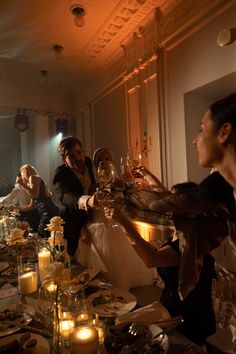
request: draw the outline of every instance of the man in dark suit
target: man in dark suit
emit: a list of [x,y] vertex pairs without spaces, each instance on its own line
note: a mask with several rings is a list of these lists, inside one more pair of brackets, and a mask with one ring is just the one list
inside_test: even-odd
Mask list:
[[95,180],[93,172],[92,163],[91,159],[85,155],[81,142],[76,137],[68,137],[61,141],[57,149],[61,156],[63,161],[63,165],[59,166],[56,170],[54,175],[53,182],[57,196],[61,205],[62,214],[61,215],[65,222],[64,235],[67,240],[68,253],[73,256],[77,247],[81,229],[85,224],[87,220],[87,208],[93,205],[93,199],[91,196],[92,189],[95,184]]

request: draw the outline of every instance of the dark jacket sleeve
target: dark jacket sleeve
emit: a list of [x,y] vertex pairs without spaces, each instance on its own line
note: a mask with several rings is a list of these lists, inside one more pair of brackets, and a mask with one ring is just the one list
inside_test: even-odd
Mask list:
[[59,166],[56,171],[53,180],[53,184],[58,198],[61,204],[69,208],[70,209],[76,209],[78,208],[77,204],[78,200],[83,194],[83,188],[81,184],[74,174],[73,173],[68,167],[63,165],[64,166]]
[[[59,200],[62,205],[67,207],[71,210],[78,210],[78,201],[80,197],[84,194],[84,190],[82,185],[78,179],[71,170],[70,168],[64,165],[58,167],[55,173],[53,180],[55,191]],[[92,163],[90,159],[86,156],[86,164],[88,168],[89,176],[90,176],[91,184],[94,184],[95,181],[92,169]]]

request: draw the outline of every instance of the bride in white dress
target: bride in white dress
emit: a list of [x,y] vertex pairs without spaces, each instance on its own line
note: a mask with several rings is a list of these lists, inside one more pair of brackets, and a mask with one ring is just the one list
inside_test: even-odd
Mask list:
[[[156,276],[156,268],[148,268],[134,250],[132,246],[127,239],[121,226],[111,227],[110,228],[104,227],[107,220],[102,209],[94,209],[91,223],[84,228],[81,235],[79,245],[74,258],[81,264],[87,267],[94,268],[102,271],[107,279],[109,281],[116,287],[127,290],[134,287],[139,287],[153,284],[153,280]],[[93,158],[96,170],[100,161],[108,161],[108,163],[113,162],[113,157],[110,151],[106,148],[100,148],[95,151]]]

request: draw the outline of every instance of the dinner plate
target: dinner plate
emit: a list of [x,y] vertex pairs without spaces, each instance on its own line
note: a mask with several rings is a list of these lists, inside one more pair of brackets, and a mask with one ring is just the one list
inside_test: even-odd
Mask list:
[[[29,324],[32,320],[32,318],[35,314],[35,312],[32,306],[24,304],[19,305],[21,306],[20,310],[22,311],[22,316],[21,316],[15,320],[8,320],[7,323],[10,327],[6,329],[1,329],[1,325],[4,321],[1,321],[0,326],[0,337],[3,337],[9,335],[18,331],[22,328],[22,326]],[[1,307],[0,312],[1,312],[7,309],[13,310],[13,311],[17,309],[17,304],[10,304],[4,307]]]
[[[131,322],[124,324],[120,324],[114,327],[110,328],[108,335],[105,338],[104,344],[108,354],[118,354],[124,351],[124,352],[128,353],[134,352],[138,352],[143,353],[145,348],[145,352],[167,354],[169,347],[169,341],[168,337],[166,333],[161,334],[162,330],[160,327],[155,324],[151,324],[145,327],[142,333],[136,336],[130,334],[129,329]],[[160,333],[160,336],[157,335]]]
[[[38,342],[36,347],[34,348],[37,349],[37,354],[49,354],[50,352],[50,347],[48,342],[43,336],[36,334],[30,333],[31,335],[30,339],[36,339],[37,341]],[[22,334],[22,333],[20,334],[16,334],[3,338],[0,339],[0,347],[4,345],[10,344],[13,341],[19,338]]]
[[65,281],[65,283],[64,285],[62,284],[61,288],[67,292],[76,293],[78,292],[85,286],[99,273],[100,273],[100,270],[96,269],[88,268],[76,276],[70,281]]
[[96,313],[103,317],[111,317],[121,315],[126,313],[134,309],[137,303],[136,297],[131,293],[127,291],[120,289],[107,289],[105,290],[101,290],[94,293],[87,298],[87,303],[93,313]]

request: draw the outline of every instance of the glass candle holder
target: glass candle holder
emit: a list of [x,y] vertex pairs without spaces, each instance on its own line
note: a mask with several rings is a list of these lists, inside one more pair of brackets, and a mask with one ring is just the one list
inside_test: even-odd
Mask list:
[[47,269],[51,262],[51,252],[45,247],[41,247],[38,252],[38,265],[40,281],[42,283],[45,278],[45,277],[47,273]]
[[63,341],[66,346],[69,345],[69,336],[72,332],[75,326],[74,325],[73,317],[71,313],[69,312],[61,312],[60,317],[60,332],[63,339]]
[[27,295],[36,292],[38,288],[38,281],[37,264],[35,263],[26,263],[18,266],[18,283],[19,291],[21,295]]
[[75,354],[79,353],[82,354],[97,354],[99,346],[98,334],[97,330],[95,326],[88,325],[86,326],[81,326],[74,329],[70,336],[70,353]]

